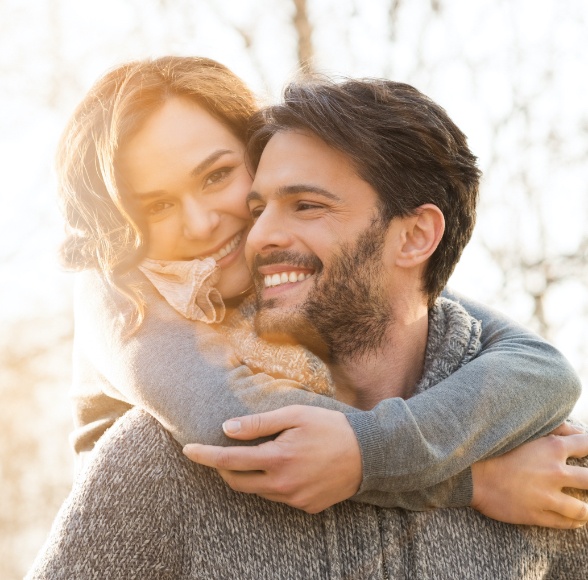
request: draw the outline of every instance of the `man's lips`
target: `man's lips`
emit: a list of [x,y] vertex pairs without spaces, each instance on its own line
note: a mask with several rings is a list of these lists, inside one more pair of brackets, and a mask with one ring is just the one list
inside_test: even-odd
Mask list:
[[311,277],[314,273],[313,269],[286,264],[277,264],[273,263],[258,267],[258,279],[263,280],[263,284],[265,288],[270,288],[286,284],[301,282]]
[[312,276],[312,272],[302,272],[300,271],[287,270],[279,272],[263,275],[264,287],[267,288],[278,286],[289,283],[295,283],[304,281]]
[[293,285],[305,281],[322,270],[322,264],[315,256],[285,251],[278,251],[266,256],[256,255],[253,260],[253,267],[257,285],[266,289],[269,289],[285,285]]

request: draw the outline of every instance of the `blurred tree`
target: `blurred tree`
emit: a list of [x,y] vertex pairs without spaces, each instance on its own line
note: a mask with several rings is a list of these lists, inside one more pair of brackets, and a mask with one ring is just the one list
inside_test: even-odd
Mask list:
[[293,0],[295,9],[293,20],[293,26],[296,32],[297,44],[298,65],[300,69],[305,71],[310,72],[314,69],[314,50],[312,40],[312,25],[309,18],[306,0]]
[[0,409],[0,456],[2,460],[0,467],[1,490],[0,507],[0,578],[21,578],[44,539],[55,515],[71,484],[73,465],[73,455],[68,446],[67,434],[73,428],[67,397],[70,372],[64,361],[71,359],[71,322],[68,317],[40,316],[10,323],[4,323],[0,340],[0,395],[2,402]]

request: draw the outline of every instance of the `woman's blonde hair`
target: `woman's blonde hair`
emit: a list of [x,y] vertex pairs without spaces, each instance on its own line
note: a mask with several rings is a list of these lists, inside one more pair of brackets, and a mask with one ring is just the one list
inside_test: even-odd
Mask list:
[[60,251],[63,265],[72,270],[98,269],[109,283],[132,301],[137,308],[139,324],[143,317],[143,304],[138,293],[123,281],[123,276],[144,257],[146,250],[146,228],[128,200],[121,193],[121,181],[117,173],[117,154],[122,145],[139,130],[147,118],[169,98],[179,96],[191,99],[228,127],[236,137],[245,142],[248,120],[257,108],[254,96],[241,79],[220,63],[207,58],[170,56],[152,60],[133,61],[117,67],[98,80],[78,106],[66,127],[59,144],[57,156],[58,192],[66,224],[66,238]]

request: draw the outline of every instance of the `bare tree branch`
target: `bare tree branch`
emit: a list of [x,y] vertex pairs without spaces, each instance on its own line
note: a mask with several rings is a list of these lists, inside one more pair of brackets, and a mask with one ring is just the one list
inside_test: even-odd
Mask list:
[[307,0],[294,0],[295,13],[293,19],[293,24],[297,37],[297,51],[299,68],[306,72],[312,72],[314,69],[314,51],[312,39],[312,26],[309,17],[307,7]]

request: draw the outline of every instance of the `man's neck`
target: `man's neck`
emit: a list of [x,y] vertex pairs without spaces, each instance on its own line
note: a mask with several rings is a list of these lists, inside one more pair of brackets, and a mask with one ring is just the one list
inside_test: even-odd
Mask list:
[[379,350],[360,357],[328,363],[336,388],[336,399],[360,409],[367,410],[372,408],[384,399],[395,397],[409,398],[422,375],[428,336],[428,312],[426,306],[409,309],[391,323],[384,342]]

